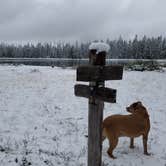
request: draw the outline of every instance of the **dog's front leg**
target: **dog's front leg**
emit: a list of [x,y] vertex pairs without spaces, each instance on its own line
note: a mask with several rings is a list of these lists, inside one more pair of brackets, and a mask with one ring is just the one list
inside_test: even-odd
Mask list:
[[134,147],[134,138],[132,136],[130,139],[130,148],[133,149]]
[[144,134],[146,135],[143,135],[143,140],[144,154],[147,155],[151,155],[149,152],[148,154],[147,147],[148,134]]

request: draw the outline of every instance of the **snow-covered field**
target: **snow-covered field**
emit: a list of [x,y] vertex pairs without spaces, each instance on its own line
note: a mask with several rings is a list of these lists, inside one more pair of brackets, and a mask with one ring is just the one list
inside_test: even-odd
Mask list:
[[[26,66],[0,66],[0,166],[25,166],[29,165],[38,166],[85,166],[87,159],[87,139],[85,136],[87,133],[88,103],[87,99],[75,97],[73,88],[76,81],[76,71],[72,69],[66,69],[46,67]],[[148,109],[151,120],[151,129],[148,144],[148,148],[152,155],[148,156],[143,155],[142,138],[135,139],[136,149],[129,149],[129,138],[121,138],[117,147],[114,152],[117,159],[113,160],[109,158],[106,152],[108,147],[108,141],[103,142],[103,151],[102,155],[103,161],[103,166],[166,166],[166,79],[166,72],[139,72],[125,71],[123,80],[119,81],[108,81],[105,86],[118,89],[117,104],[105,104],[104,116],[112,114],[127,114],[125,107],[135,101],[141,100]]]

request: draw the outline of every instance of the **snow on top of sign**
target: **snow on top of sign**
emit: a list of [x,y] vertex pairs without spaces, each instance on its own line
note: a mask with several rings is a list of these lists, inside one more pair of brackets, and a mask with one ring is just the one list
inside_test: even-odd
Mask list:
[[89,49],[90,50],[97,50],[97,54],[101,52],[108,52],[110,48],[111,47],[107,44],[103,42],[94,42],[90,44]]

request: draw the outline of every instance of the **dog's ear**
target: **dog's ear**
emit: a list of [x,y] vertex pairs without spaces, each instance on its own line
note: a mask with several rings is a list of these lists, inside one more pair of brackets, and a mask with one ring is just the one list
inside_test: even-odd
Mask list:
[[142,102],[139,101],[132,104],[132,105],[134,108],[135,110],[137,107],[138,106],[142,106]]
[[142,105],[142,103],[143,102],[139,101],[138,100],[137,105]]
[[138,104],[137,102],[133,103],[131,106],[134,108],[136,108]]
[[135,103],[135,109],[143,106],[142,104],[143,103],[139,101]]

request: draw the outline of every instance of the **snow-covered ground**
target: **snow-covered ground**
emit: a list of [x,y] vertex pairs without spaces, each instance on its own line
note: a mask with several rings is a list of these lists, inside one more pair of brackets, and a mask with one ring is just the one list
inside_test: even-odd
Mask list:
[[[88,102],[87,99],[75,97],[73,88],[76,81],[76,71],[72,69],[66,69],[46,67],[26,66],[0,66],[0,166],[25,166],[29,165],[38,166],[85,166],[87,159],[87,138],[83,135],[87,135]],[[151,127],[148,144],[148,148],[152,155],[148,156],[143,155],[142,138],[135,139],[136,149],[129,149],[129,138],[121,138],[117,147],[114,152],[117,159],[113,160],[109,158],[106,152],[108,147],[108,141],[103,142],[103,151],[102,155],[103,161],[103,166],[166,166],[166,78],[166,72],[139,72],[125,71],[122,81],[108,81],[105,86],[118,89],[117,104],[105,104],[104,116],[112,114],[127,114],[125,107],[135,101],[140,100],[148,108],[151,120]]]

